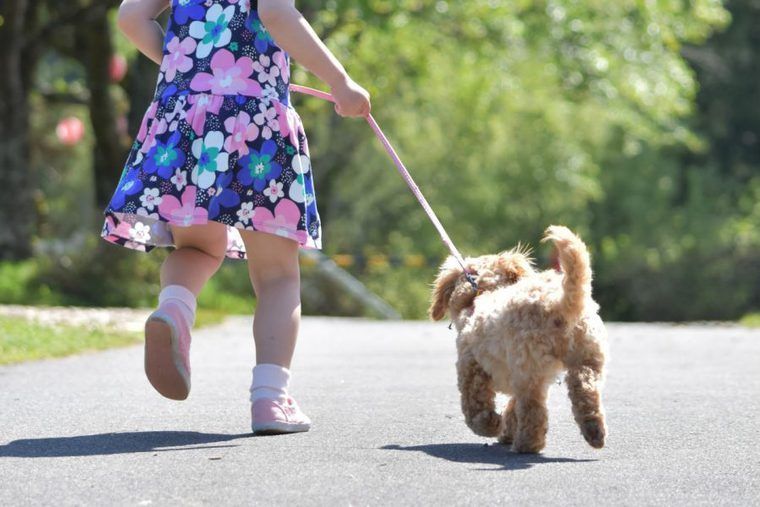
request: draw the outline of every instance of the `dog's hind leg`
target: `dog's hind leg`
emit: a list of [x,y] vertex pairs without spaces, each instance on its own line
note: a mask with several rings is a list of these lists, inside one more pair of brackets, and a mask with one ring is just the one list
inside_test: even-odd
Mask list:
[[601,390],[603,382],[603,372],[606,354],[604,343],[599,337],[595,338],[589,334],[583,333],[576,333],[574,347],[566,359],[568,371],[565,378],[572,406],[574,418],[587,442],[594,448],[600,448],[604,446],[606,434],[606,427],[601,398]]
[[588,362],[587,363],[571,367],[568,371],[565,378],[568,388],[568,393],[571,400],[574,418],[587,442],[594,448],[600,448],[604,446],[606,431],[604,413],[601,402],[601,394],[600,389],[602,376],[601,365]]
[[491,376],[483,370],[471,354],[460,354],[457,364],[458,384],[461,396],[461,405],[466,423],[474,433],[481,436],[494,437],[499,434],[501,423],[501,418],[495,410],[495,393]]
[[507,445],[512,444],[515,434],[517,426],[517,420],[515,412],[515,398],[512,397],[505,408],[502,417],[502,428],[497,440],[502,444]]
[[515,398],[514,411],[517,424],[514,434],[512,449],[516,452],[523,453],[538,453],[544,448],[548,426],[548,414],[546,406],[547,393],[548,387],[542,385],[529,390],[519,389]]

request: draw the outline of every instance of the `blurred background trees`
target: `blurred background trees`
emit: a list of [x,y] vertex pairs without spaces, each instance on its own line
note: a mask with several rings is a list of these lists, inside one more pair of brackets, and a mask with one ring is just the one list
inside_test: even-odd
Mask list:
[[[298,0],[300,8],[350,71],[373,94],[373,111],[461,251],[473,255],[509,248],[519,241],[535,243],[548,223],[563,223],[580,232],[593,249],[597,295],[607,319],[646,320],[733,319],[760,308],[760,150],[760,78],[758,65],[760,2],[707,0],[651,2],[440,0]],[[15,259],[0,266],[0,301],[150,305],[157,289],[156,267],[164,255],[127,252],[98,241],[101,209],[119,177],[127,149],[153,90],[157,68],[115,33],[112,19],[117,2],[2,0],[0,29],[1,57],[0,205],[2,258]],[[434,269],[447,252],[372,133],[360,120],[339,118],[325,102],[293,95],[309,134],[326,254],[346,254],[343,264],[407,317],[423,318]],[[207,291],[206,304],[245,310],[237,296],[249,293],[240,263],[231,263]],[[306,312],[361,313],[361,309],[304,266],[305,286],[325,292],[320,303],[306,303]],[[292,81],[324,88],[295,63]]]

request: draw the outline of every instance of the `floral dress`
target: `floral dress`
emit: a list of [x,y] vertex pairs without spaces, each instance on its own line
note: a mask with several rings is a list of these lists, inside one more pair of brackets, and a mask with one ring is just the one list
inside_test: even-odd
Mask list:
[[289,56],[274,41],[263,25],[251,0],[171,0],[171,16],[164,43],[164,54],[155,95],[145,115],[116,189],[106,209],[102,237],[107,241],[137,250],[148,251],[157,246],[173,246],[172,229],[215,221],[227,225],[227,257],[246,258],[239,230],[262,231],[297,241],[302,247],[321,248],[321,228],[316,202],[307,142],[301,120],[289,101]]

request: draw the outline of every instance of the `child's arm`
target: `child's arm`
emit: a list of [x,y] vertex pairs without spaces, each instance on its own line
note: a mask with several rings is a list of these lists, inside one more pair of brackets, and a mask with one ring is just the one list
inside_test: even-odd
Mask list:
[[128,39],[144,54],[156,63],[161,64],[163,53],[163,42],[164,34],[161,25],[155,20],[169,5],[170,0],[123,0],[118,12],[118,26]]
[[351,79],[342,65],[316,34],[308,22],[295,7],[294,0],[258,0],[258,12],[261,20],[276,42],[280,46],[324,82],[330,86],[332,95],[336,98],[336,111],[343,116],[366,116],[370,113],[371,107],[368,92]]

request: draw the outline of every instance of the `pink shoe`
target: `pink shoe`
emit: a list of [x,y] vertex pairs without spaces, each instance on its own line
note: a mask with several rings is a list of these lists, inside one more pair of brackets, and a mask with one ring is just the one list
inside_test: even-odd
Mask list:
[[191,341],[190,330],[177,304],[166,302],[150,315],[145,326],[145,371],[149,381],[160,394],[168,398],[176,400],[183,400],[188,397],[190,389],[190,374],[189,353]]
[[281,402],[277,400],[263,398],[254,402],[251,409],[252,413],[252,432],[257,435],[270,434],[268,435],[310,431],[311,421],[300,409],[296,403],[292,398],[287,398],[287,402]]

